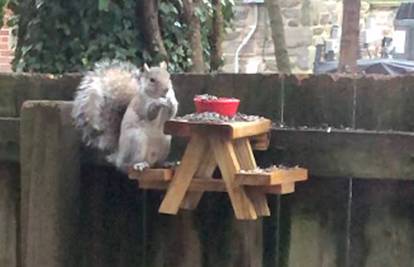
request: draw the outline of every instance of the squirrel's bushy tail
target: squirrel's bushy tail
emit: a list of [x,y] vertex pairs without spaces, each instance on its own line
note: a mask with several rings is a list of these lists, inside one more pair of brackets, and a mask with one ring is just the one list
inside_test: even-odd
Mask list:
[[[111,152],[115,151],[117,147],[121,121],[129,101],[135,92],[136,88],[131,88],[131,79],[133,79],[133,72],[137,70],[132,64],[115,61],[101,61],[95,65],[94,70],[87,72],[82,79],[76,93],[73,106],[72,115],[74,119],[76,128],[81,129],[82,139],[88,146],[92,146],[104,151]],[[125,82],[125,86],[123,86],[122,82]]]

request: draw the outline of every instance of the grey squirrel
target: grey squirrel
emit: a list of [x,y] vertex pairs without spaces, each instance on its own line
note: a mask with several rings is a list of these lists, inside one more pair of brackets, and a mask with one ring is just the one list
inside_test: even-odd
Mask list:
[[176,115],[178,105],[170,77],[165,63],[161,63],[159,67],[148,67],[145,63],[142,70],[127,62],[115,61],[101,61],[96,64],[93,70],[88,72],[82,79],[75,96],[72,114],[76,127],[80,129],[83,141],[88,145],[106,152],[108,161],[124,172],[131,166],[139,170],[163,163],[167,157],[170,149],[171,136],[163,134],[164,123]]

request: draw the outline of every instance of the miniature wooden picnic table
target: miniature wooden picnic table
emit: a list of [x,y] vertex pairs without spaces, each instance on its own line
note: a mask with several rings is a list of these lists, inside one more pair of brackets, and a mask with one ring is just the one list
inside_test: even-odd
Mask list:
[[[171,120],[165,124],[164,132],[175,136],[188,137],[189,141],[180,164],[175,171],[168,169],[148,169],[142,172],[131,170],[129,174],[131,179],[138,179],[140,188],[151,189],[166,189],[167,191],[159,209],[159,213],[172,214],[177,214],[180,208],[192,210],[196,208],[204,192],[208,191],[227,192],[237,219],[255,219],[259,216],[270,216],[270,211],[267,201],[266,194],[285,194],[293,192],[297,181],[307,180],[307,170],[302,168],[276,168],[266,172],[255,172],[257,166],[252,149],[266,150],[269,144],[269,135],[272,121],[262,118],[254,121],[238,122],[226,122],[222,123],[193,121]],[[221,172],[223,179],[211,178],[217,166]]]

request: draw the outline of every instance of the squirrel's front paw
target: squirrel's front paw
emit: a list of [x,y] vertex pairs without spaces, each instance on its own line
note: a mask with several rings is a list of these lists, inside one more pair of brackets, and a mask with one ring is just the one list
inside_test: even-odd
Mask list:
[[162,102],[161,103],[164,108],[167,112],[168,116],[172,116],[174,110],[174,106],[172,100],[168,98],[169,99],[166,99]]
[[170,101],[169,99],[165,97],[161,97],[160,99],[159,97],[159,103],[161,106],[168,107],[170,105]]
[[150,167],[149,163],[147,162],[141,162],[137,163],[133,165],[133,169],[141,172]]
[[160,110],[162,106],[160,103],[156,103],[156,102],[150,105],[147,112],[147,116],[148,120],[152,121],[153,120],[157,117]]

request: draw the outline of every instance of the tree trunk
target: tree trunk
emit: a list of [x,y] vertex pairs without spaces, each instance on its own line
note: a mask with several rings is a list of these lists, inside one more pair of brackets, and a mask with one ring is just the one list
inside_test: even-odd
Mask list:
[[360,12],[361,0],[343,0],[343,13],[342,30],[340,50],[339,64],[338,69],[339,72],[349,72],[354,73],[358,71],[357,63],[359,48],[359,28]]
[[[143,1],[137,1],[137,14],[138,18],[142,18],[142,25],[141,29],[143,33],[146,44],[146,49],[155,59],[159,61],[164,60],[168,61],[168,57],[167,52],[164,45],[159,25],[158,16],[158,0],[147,0]],[[138,3],[141,2],[141,4]]]
[[222,63],[222,53],[223,55],[222,46],[224,22],[221,4],[221,0],[212,0],[213,10],[212,26],[212,30],[210,35],[211,47],[210,70],[213,71],[218,69]]
[[198,73],[202,73],[205,72],[205,68],[203,56],[203,50],[201,40],[200,26],[200,22],[199,18],[195,15],[195,8],[202,3],[198,0],[183,0],[183,14],[184,18],[188,25],[189,30],[188,31],[188,37],[190,42],[190,46],[192,50],[191,61],[192,59],[192,66],[190,71]]
[[291,74],[290,62],[288,54],[286,47],[284,30],[283,21],[280,8],[279,0],[265,0],[269,16],[271,26],[273,43],[274,43],[274,47],[277,66],[279,73]]

